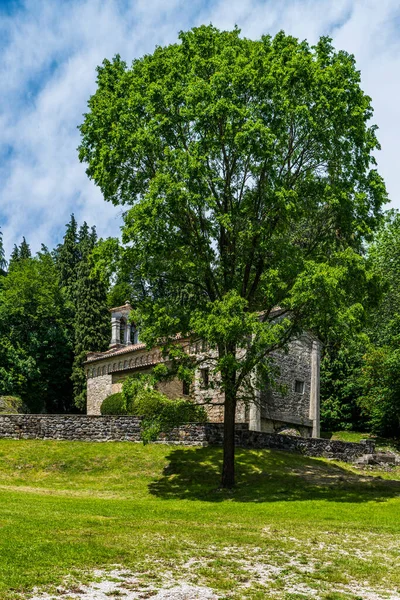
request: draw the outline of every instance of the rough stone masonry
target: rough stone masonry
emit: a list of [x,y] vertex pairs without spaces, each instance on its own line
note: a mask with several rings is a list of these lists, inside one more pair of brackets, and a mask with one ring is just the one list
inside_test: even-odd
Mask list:
[[[238,402],[236,417],[237,423],[247,423],[251,430],[271,433],[278,432],[287,427],[295,427],[303,437],[319,437],[320,433],[319,383],[320,377],[320,343],[312,334],[305,332],[289,343],[287,352],[281,351],[273,353],[273,358],[280,371],[275,388],[254,389],[254,400],[247,405]],[[129,317],[132,308],[127,302],[125,305],[111,309],[111,339],[109,351],[104,352],[90,353],[85,364],[87,379],[87,415],[99,415],[102,402],[108,395],[120,391],[125,378],[135,373],[149,373],[156,364],[166,360],[162,355],[159,347],[147,350],[144,344],[140,343],[139,334],[134,324],[130,324]],[[210,401],[206,406],[210,422],[221,423],[223,419],[223,410],[221,393],[212,384],[212,369],[205,358],[207,354],[202,347],[201,342],[194,344],[184,338],[177,340],[188,354],[202,361],[201,368],[197,369],[192,385],[188,386],[177,379],[160,384],[160,390],[170,398],[189,397],[198,402]]]
[[[32,439],[105,442],[106,441],[118,441],[139,442],[141,438],[140,426],[141,422],[140,418],[129,416],[52,415],[0,415],[0,438],[17,439]],[[351,462],[364,455],[374,453],[374,443],[371,439],[360,443],[354,443],[315,438],[306,438],[262,432],[250,431],[248,424],[236,424],[236,445],[243,448],[266,449],[273,449],[296,452],[309,456],[333,458],[347,462]],[[204,423],[202,424],[189,424],[174,429],[168,433],[160,435],[158,443],[193,446],[222,446],[223,438],[223,425],[218,423]]]

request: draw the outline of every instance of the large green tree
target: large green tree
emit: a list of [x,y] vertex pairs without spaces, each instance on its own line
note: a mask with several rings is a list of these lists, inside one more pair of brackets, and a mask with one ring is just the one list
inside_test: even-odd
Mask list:
[[64,302],[60,290],[57,271],[52,258],[48,252],[41,252],[35,257],[17,258],[7,275],[0,280],[0,394],[19,395],[30,412],[64,412],[70,408],[71,398],[67,385],[70,374],[68,362],[69,351],[65,328]]
[[[179,34],[179,43],[157,48],[154,53],[133,61],[130,69],[118,56],[98,67],[97,90],[90,100],[81,130],[80,160],[87,163],[87,174],[99,185],[106,200],[126,206],[122,239],[128,245],[125,259],[131,261],[143,292],[138,299],[141,338],[150,344],[158,339],[171,340],[178,332],[203,338],[216,353],[215,370],[224,393],[224,454],[222,484],[230,487],[234,482],[234,426],[237,401],[253,373],[277,347],[283,347],[300,328],[312,326],[327,330],[339,318],[360,312],[356,289],[364,289],[366,279],[362,255],[363,243],[376,226],[380,209],[385,199],[385,186],[375,168],[374,151],[379,147],[373,126],[369,124],[372,114],[371,99],[363,93],[353,56],[333,49],[330,39],[322,37],[314,48],[283,33],[255,41],[242,38],[238,29],[222,32],[210,25]],[[272,308],[281,307],[279,319]]]

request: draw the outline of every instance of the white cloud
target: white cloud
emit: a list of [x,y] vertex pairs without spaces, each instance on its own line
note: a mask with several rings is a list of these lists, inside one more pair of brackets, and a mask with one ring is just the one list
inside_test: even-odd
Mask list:
[[0,16],[0,44],[3,53],[0,68],[0,153],[8,151],[0,166],[0,219],[7,250],[24,235],[36,251],[42,242],[52,246],[59,241],[72,211],[79,220],[97,224],[101,236],[117,234],[120,222],[120,210],[104,202],[98,189],[86,178],[84,166],[79,163],[76,150],[79,140],[77,125],[81,122],[88,98],[95,89],[95,68],[105,57],[110,58],[118,52],[129,63],[133,58],[152,51],[154,47],[175,41],[179,30],[210,22],[221,28],[231,29],[236,23],[247,37],[257,38],[264,33],[274,34],[280,29],[313,43],[323,34],[331,34],[337,47],[354,53],[362,73],[362,86],[372,97],[383,150],[378,157],[380,169],[385,178],[394,205],[400,206],[400,186],[396,171],[397,139],[399,131],[397,101],[400,85],[397,77],[400,65],[399,15],[396,0],[276,0],[223,0],[186,2],[182,0],[116,0],[109,2],[93,0],[52,3],[45,0],[26,0],[25,9],[7,17]]

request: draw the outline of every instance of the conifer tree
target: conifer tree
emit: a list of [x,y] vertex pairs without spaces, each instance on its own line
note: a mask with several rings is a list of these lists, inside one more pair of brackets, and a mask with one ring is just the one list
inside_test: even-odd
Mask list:
[[0,230],[0,275],[5,275],[6,271],[7,261],[6,263],[2,236],[2,232]]
[[19,249],[17,245],[15,243],[14,246],[10,256],[9,263],[9,269],[12,269],[13,265],[18,262],[19,258]]
[[15,244],[14,245],[13,250],[10,257],[9,263],[9,267],[11,270],[18,261],[29,258],[32,256],[29,244],[26,241],[25,237],[23,237],[22,241],[19,247]]
[[19,248],[19,259],[23,259],[30,258],[32,256],[29,244],[26,241],[25,237],[23,237],[22,241]]
[[58,246],[55,252],[55,257],[60,279],[60,283],[65,292],[66,297],[70,301],[73,299],[74,289],[76,283],[77,269],[80,259],[78,241],[77,223],[73,213],[69,222],[66,226],[66,231],[63,239],[63,243]]
[[96,233],[93,227],[91,231],[85,222],[79,230],[78,240],[80,260],[77,270],[77,276],[74,294],[75,315],[74,320],[74,360],[72,378],[75,404],[79,409],[84,410],[86,403],[86,379],[83,366],[87,353],[91,351],[104,351],[108,347],[110,336],[109,314],[107,308],[107,289],[105,284],[93,273],[91,253],[96,242]]

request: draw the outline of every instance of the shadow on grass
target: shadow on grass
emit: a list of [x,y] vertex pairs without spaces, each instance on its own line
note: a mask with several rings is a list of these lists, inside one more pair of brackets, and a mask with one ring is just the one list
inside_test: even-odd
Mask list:
[[228,498],[240,502],[266,502],[316,500],[356,503],[375,501],[381,502],[400,495],[400,481],[382,479],[364,474],[353,473],[345,468],[316,459],[295,454],[278,451],[236,449],[236,487],[232,490],[220,490],[219,485],[222,463],[222,449],[209,448],[181,448],[172,450],[168,456],[169,462],[161,477],[149,484],[149,490],[152,495],[165,499],[185,499],[218,502]]

